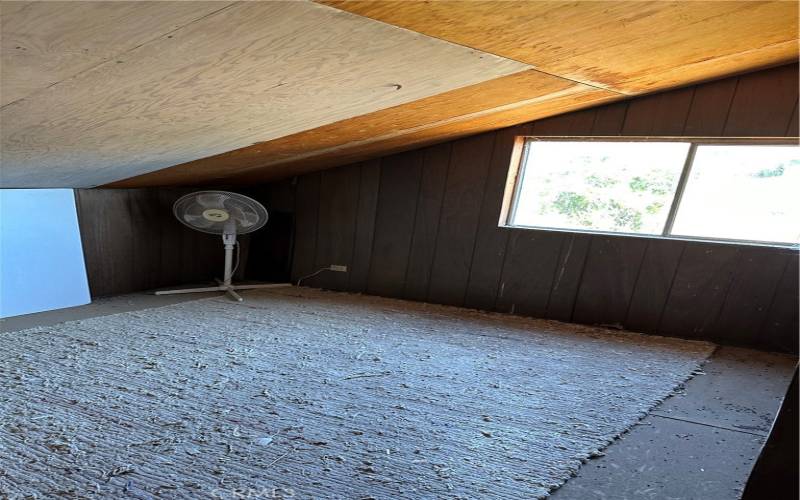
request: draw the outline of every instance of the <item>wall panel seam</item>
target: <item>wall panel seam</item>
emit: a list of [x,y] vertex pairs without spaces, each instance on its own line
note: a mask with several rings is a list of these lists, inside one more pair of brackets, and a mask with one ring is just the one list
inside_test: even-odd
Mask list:
[[453,148],[453,141],[448,142],[447,167],[442,190],[442,194],[439,201],[439,210],[436,229],[433,241],[434,246],[431,259],[428,268],[428,275],[425,296],[425,300],[429,300],[432,279],[433,267],[438,251],[438,238],[440,231],[442,219],[442,214],[444,205],[444,201],[447,191],[447,186],[450,175],[450,170],[452,166]]
[[582,263],[578,279],[578,285],[576,289],[569,317],[569,321],[573,320],[578,301],[577,299],[580,294],[580,290],[583,285],[584,273],[587,266],[587,262],[592,250],[592,246],[595,240],[595,236],[590,236],[588,245],[587,246],[587,250]]
[[722,136],[727,136],[728,123],[735,99],[738,92],[740,81],[740,77],[737,77],[735,82],[734,89],[731,96],[728,106],[723,124],[722,131]]
[[488,186],[488,182],[493,165],[493,161],[496,149],[498,131],[493,132],[491,152],[488,157],[489,164],[484,179],[481,195],[481,200],[477,220],[475,234],[473,240],[466,283],[460,303],[465,304],[472,276],[472,267],[474,263],[475,252],[480,232],[480,225]]
[[658,322],[656,326],[655,332],[661,334],[661,329],[665,312],[670,301],[674,285],[682,263],[687,246],[685,242],[681,247],[681,252],[675,266],[666,295],[666,297],[660,313]]
[[643,265],[646,257],[651,246],[651,240],[647,240],[644,250],[643,250],[641,259],[640,259],[638,268],[636,272],[636,277],[633,283],[630,296],[629,297],[625,315],[623,321],[623,326],[627,326],[630,312],[634,300],[641,275]]

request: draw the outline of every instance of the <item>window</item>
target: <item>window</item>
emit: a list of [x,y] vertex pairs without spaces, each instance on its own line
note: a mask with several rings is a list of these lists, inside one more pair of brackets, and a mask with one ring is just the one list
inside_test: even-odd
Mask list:
[[526,138],[522,144],[517,168],[513,170],[502,223],[511,226],[546,229],[650,235],[679,238],[747,241],[796,245],[800,240],[800,149],[796,145],[752,142],[745,144],[717,143],[707,140],[698,141],[652,140],[647,141],[548,139]]

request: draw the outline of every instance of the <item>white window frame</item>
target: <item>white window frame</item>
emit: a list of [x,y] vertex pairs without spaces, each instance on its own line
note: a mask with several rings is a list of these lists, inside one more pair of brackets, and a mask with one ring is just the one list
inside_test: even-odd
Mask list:
[[[691,241],[714,242],[732,244],[789,248],[797,249],[800,244],[794,243],[711,237],[699,237],[676,235],[671,233],[686,186],[690,176],[698,146],[703,145],[748,145],[777,146],[798,145],[798,138],[776,137],[750,138],[738,137],[728,138],[653,136],[517,136],[514,143],[499,222],[500,227],[506,228],[575,233],[584,233],[601,235]],[[663,230],[660,235],[597,230],[524,225],[512,223],[519,198],[525,172],[525,165],[531,144],[539,141],[546,142],[568,141],[575,142],[681,142],[690,144]]]

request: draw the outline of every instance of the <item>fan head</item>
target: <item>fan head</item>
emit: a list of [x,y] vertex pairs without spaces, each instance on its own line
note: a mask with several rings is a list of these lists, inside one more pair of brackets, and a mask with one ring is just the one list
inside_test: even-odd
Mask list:
[[199,231],[212,234],[246,234],[257,230],[265,225],[268,219],[268,212],[264,206],[252,198],[236,193],[224,191],[199,191],[184,196],[177,200],[173,206],[173,212],[177,219],[187,226]]

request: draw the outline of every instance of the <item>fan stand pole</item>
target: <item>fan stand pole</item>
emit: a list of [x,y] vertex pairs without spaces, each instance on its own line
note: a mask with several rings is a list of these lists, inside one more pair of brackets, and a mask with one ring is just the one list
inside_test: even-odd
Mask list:
[[235,292],[233,287],[231,286],[232,276],[232,270],[233,252],[236,242],[236,234],[225,233],[222,238],[223,239],[225,254],[223,280],[220,284],[220,287],[224,287],[226,292],[235,300],[240,302],[243,300],[241,296]]

